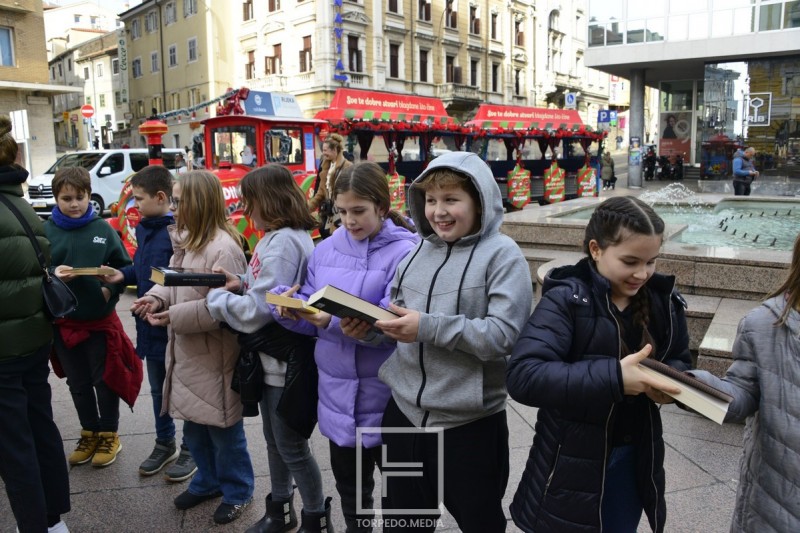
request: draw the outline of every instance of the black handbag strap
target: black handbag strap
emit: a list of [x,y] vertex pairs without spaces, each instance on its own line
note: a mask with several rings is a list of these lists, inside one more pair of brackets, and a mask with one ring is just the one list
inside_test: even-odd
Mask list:
[[21,213],[6,196],[4,193],[0,193],[0,202],[4,203],[17,218],[26,233],[32,244],[37,256],[37,258],[44,273],[45,277],[49,278],[49,273],[47,269],[47,264],[44,255],[32,229]]

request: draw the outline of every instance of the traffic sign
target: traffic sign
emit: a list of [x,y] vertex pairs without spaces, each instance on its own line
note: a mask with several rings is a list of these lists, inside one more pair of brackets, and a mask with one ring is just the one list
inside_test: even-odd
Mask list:
[[95,111],[92,105],[88,104],[86,104],[81,107],[80,111],[82,116],[86,118],[91,118],[94,114]]
[[570,109],[575,109],[576,107],[576,101],[577,93],[567,92],[565,94],[565,108]]

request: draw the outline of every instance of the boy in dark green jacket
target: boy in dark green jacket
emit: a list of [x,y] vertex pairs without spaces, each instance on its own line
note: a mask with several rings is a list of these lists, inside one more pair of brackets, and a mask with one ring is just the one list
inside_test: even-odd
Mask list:
[[119,400],[122,395],[131,406],[141,384],[142,366],[114,310],[124,286],[104,283],[94,276],[75,276],[69,272],[71,267],[93,267],[104,265],[120,268],[132,263],[119,237],[110,226],[96,214],[90,206],[91,186],[89,173],[83,168],[64,168],[55,173],[52,185],[57,204],[44,228],[51,243],[52,264],[56,266],[55,274],[70,285],[78,300],[78,308],[64,319],[57,321],[58,328],[55,337],[55,353],[67,379],[81,425],[81,437],[75,450],[69,457],[69,463],[75,465],[92,461],[93,466],[106,466],[114,462],[121,447],[118,435]]

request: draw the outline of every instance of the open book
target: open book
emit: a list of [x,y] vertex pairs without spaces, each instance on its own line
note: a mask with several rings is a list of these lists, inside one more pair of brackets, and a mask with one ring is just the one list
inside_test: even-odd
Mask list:
[[115,270],[114,268],[106,266],[102,266],[98,267],[78,267],[72,268],[66,273],[77,276],[86,276],[105,275],[109,275],[114,274]]
[[341,318],[350,317],[359,319],[373,324],[378,320],[391,320],[399,317],[398,315],[331,285],[327,285],[309,297],[308,303],[321,310]]
[[319,313],[320,310],[308,304],[304,301],[300,299],[276,294],[266,293],[266,301],[271,304],[297,310],[302,312],[311,313]]
[[638,363],[641,370],[661,380],[668,382],[682,390],[679,394],[674,394],[667,393],[681,403],[718,424],[722,424],[733,397],[687,374],[658,361],[647,358]]
[[192,286],[221,287],[225,285],[227,276],[223,273],[217,273],[209,271],[196,269],[183,268],[152,267],[150,280],[162,286]]

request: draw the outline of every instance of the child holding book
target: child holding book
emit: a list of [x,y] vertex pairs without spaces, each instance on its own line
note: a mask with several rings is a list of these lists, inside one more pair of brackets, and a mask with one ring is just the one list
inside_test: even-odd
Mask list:
[[746,315],[740,322],[732,350],[734,361],[722,380],[705,371],[693,370],[695,377],[734,396],[724,422],[746,421],[744,448],[740,464],[740,475],[731,530],[736,532],[755,533],[766,531],[800,531],[800,436],[797,422],[800,400],[800,235],[795,241],[787,278],[761,305]]
[[[135,263],[102,278],[108,283],[120,283],[124,286],[136,285],[137,297],[143,297],[154,284],[150,279],[151,267],[167,266],[173,253],[168,228],[175,223],[170,208],[170,199],[172,192],[172,174],[162,165],[150,165],[135,173],[130,179],[135,206],[142,218],[135,229],[137,246]],[[194,474],[196,466],[185,443],[178,447],[175,440],[175,424],[168,413],[161,414],[163,389],[165,374],[165,354],[167,343],[167,328],[152,326],[141,316],[134,314],[137,334],[137,355],[145,360],[151,393],[156,433],[156,441],[152,454],[139,466],[139,473],[144,476],[150,476],[159,472],[171,461],[177,460],[165,471],[165,477],[168,481],[177,482],[186,480]]]
[[[388,460],[401,468],[384,468],[387,496],[383,501],[383,511],[426,510],[436,517],[442,500],[463,532],[490,533],[504,531],[507,522],[501,505],[509,474],[509,456],[505,382],[506,359],[530,311],[533,298],[529,267],[515,242],[499,232],[503,214],[501,195],[487,164],[472,152],[454,152],[437,157],[411,185],[408,196],[411,215],[424,241],[399,265],[392,283],[393,305],[389,308],[401,318],[375,322],[384,335],[397,341],[397,350],[380,369],[380,379],[390,387],[392,395],[382,420],[383,436]],[[422,477],[397,477],[412,463],[421,463]],[[436,525],[430,514],[413,518],[428,518],[414,531],[433,531]],[[405,530],[402,520],[384,527],[384,531]],[[443,445],[443,464],[439,464],[439,444]]]
[[[266,293],[273,287],[299,284],[304,280],[308,259],[315,247],[308,231],[317,224],[309,211],[303,193],[286,167],[276,164],[270,164],[247,173],[239,184],[245,213],[256,229],[265,233],[256,246],[245,274],[240,277],[226,272],[228,280],[225,290],[212,290],[208,296],[208,310],[213,318],[226,323],[238,332],[253,333],[275,321],[266,302]],[[308,439],[289,426],[278,414],[278,404],[284,391],[287,363],[263,353],[259,354],[264,373],[263,393],[260,404],[269,465],[271,493],[266,497],[266,512],[263,518],[249,529],[247,533],[261,533],[286,531],[298,525],[293,503],[294,495],[293,478],[297,483],[303,502],[303,528],[309,528],[312,522],[319,524],[322,518],[330,519],[330,507],[323,496],[321,473],[309,446]]]
[[[357,502],[366,510],[373,506],[374,468],[381,465],[381,437],[373,432],[363,434],[362,449],[357,453],[356,430],[360,427],[378,427],[390,393],[377,377],[379,367],[394,350],[394,342],[369,345],[345,335],[340,326],[340,319],[327,313],[300,313],[279,305],[274,311],[281,324],[291,330],[318,338],[315,351],[319,375],[319,426],[321,433],[329,439],[331,464],[341,501],[348,532],[372,531],[372,513],[357,513]],[[297,296],[304,300],[318,289],[330,284],[384,308],[389,302],[389,286],[397,266],[419,239],[402,216],[391,210],[390,194],[385,172],[374,162],[362,162],[342,170],[333,188],[335,207],[341,217],[342,226],[315,248],[310,258],[303,287],[276,286],[271,292]],[[357,459],[360,455],[361,493],[357,495]]]
[[81,167],[59,169],[54,176],[51,186],[57,203],[44,228],[51,245],[51,259],[57,276],[68,283],[78,300],[78,308],[64,318],[56,321],[57,329],[54,341],[54,370],[65,374],[81,426],[80,440],[68,459],[71,466],[91,462],[94,467],[108,466],[114,462],[122,447],[118,433],[120,396],[132,407],[138,393],[142,379],[142,365],[114,309],[124,287],[104,282],[93,276],[77,276],[69,273],[70,267],[94,267],[105,264],[119,269],[132,263],[118,235],[90,206],[91,181],[88,171]]
[[551,270],[544,281],[541,299],[517,341],[508,366],[507,383],[510,396],[522,404],[539,407],[536,431],[526,467],[510,508],[513,521],[525,532],[601,531],[636,532],[643,509],[653,531],[663,532],[666,519],[664,457],[664,444],[658,404],[673,401],[666,393],[680,390],[646,374],[637,364],[649,356],[683,372],[691,365],[684,301],[675,288],[675,278],[654,272],[663,239],[664,222],[649,205],[634,197],[613,197],[598,205],[586,228],[583,248],[587,256],[576,264]]
[[[184,438],[198,468],[187,490],[176,497],[173,504],[180,510],[190,509],[207,500],[223,496],[213,516],[215,523],[225,524],[237,519],[252,500],[254,477],[242,421],[242,406],[237,393],[230,388],[239,351],[236,337],[209,314],[206,301],[208,287],[156,285],[134,303],[134,312],[145,317],[152,326],[169,326],[162,412],[184,421]],[[208,271],[218,267],[233,273],[244,273],[246,262],[236,231],[228,221],[222,187],[217,177],[207,171],[197,170],[184,174],[173,186],[171,201],[176,223],[168,229],[173,245],[173,255],[168,266]]]

